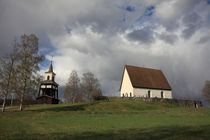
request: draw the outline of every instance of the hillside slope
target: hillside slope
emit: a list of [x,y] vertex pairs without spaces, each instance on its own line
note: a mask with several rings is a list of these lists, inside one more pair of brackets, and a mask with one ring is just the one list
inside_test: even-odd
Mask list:
[[18,108],[12,108],[4,113],[0,113],[0,139],[147,139],[208,139],[210,136],[210,109],[206,108],[202,108],[198,109],[186,107],[177,107],[177,106],[164,103],[156,103],[128,100],[119,100],[106,101],[97,101],[85,103],[80,103],[72,105],[60,104],[62,105],[37,105],[27,106],[23,112],[14,111]]

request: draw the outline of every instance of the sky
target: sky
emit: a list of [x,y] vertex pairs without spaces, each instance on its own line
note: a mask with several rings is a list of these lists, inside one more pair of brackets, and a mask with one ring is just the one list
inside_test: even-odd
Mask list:
[[167,78],[172,88],[174,98],[201,99],[201,92],[206,80],[210,80],[210,0],[87,0],[15,0],[0,0],[0,57],[11,51],[11,43],[15,38],[19,38],[23,34],[36,34],[39,39],[39,53],[46,56],[46,60],[40,64],[42,75],[48,68],[51,60],[53,60],[54,70],[56,74],[56,80],[63,91],[65,85],[72,70],[76,70],[81,77],[84,72],[93,72],[100,82],[104,95],[119,95],[119,91],[124,65],[133,65],[137,66],[157,69],[161,69]]

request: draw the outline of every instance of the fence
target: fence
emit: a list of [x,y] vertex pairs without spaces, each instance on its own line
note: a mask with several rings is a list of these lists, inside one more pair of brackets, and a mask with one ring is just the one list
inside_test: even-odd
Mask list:
[[201,101],[195,100],[179,99],[173,99],[157,98],[153,98],[137,97],[108,97],[110,100],[115,99],[125,99],[134,100],[138,100],[150,102],[163,102],[171,104],[174,104],[180,106],[185,106],[199,108],[203,106]]

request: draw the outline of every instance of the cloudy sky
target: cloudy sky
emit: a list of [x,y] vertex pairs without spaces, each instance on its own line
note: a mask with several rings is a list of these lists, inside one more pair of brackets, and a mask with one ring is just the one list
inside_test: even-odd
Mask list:
[[10,45],[12,40],[19,37],[23,34],[36,34],[39,39],[40,54],[44,54],[47,58],[41,65],[41,73],[47,70],[53,55],[54,72],[55,70],[57,81],[62,88],[65,84],[72,69],[78,71],[79,75],[89,71],[93,72],[100,81],[105,95],[117,95],[120,85],[124,64],[160,69],[163,71],[172,87],[174,97],[179,98],[201,99],[201,90],[206,80],[210,80],[210,0],[87,0],[0,0],[0,56],[10,52]]

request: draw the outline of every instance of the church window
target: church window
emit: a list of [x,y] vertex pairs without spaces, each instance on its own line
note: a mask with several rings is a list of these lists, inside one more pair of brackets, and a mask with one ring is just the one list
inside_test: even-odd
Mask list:
[[148,92],[148,98],[152,97],[151,96],[150,93],[150,89]]
[[47,76],[47,80],[51,79],[50,78],[50,76]]
[[163,98],[163,91],[161,91],[161,98]]

